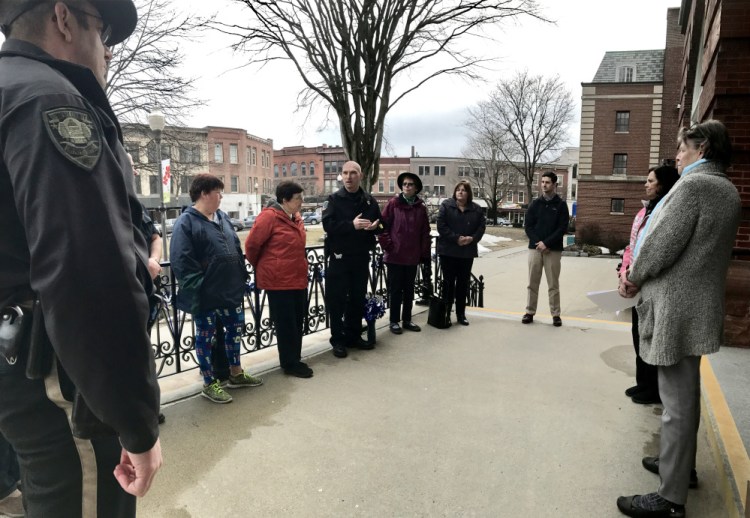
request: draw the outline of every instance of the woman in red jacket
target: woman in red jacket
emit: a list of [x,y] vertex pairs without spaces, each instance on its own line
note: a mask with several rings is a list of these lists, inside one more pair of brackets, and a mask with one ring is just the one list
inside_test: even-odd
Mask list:
[[245,241],[245,256],[255,269],[255,278],[257,287],[266,291],[268,297],[270,316],[276,331],[278,353],[281,367],[286,374],[303,378],[312,377],[313,372],[301,359],[304,318],[307,306],[308,266],[305,250],[306,234],[303,221],[299,212],[303,199],[303,188],[293,181],[281,181],[276,188],[276,200],[271,200],[257,218]]

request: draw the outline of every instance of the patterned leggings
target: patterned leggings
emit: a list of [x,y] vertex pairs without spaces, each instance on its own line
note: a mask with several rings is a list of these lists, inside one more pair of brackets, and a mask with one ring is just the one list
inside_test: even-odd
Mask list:
[[225,350],[229,365],[235,367],[240,366],[240,349],[242,332],[244,327],[244,312],[241,305],[234,309],[224,309],[214,310],[194,315],[194,320],[196,329],[195,348],[202,376],[206,385],[214,382],[211,358],[211,343],[216,331],[217,318],[223,324],[225,331]]

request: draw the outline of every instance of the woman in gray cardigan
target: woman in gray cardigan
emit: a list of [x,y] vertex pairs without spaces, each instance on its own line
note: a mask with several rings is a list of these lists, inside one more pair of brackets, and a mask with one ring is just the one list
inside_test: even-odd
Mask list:
[[681,130],[678,137],[679,149],[676,159],[681,178],[656,207],[634,249],[634,260],[627,279],[621,283],[620,293],[631,298],[640,290],[642,301],[636,307],[640,324],[640,352],[644,361],[658,367],[659,394],[664,405],[659,457],[645,457],[642,462],[644,469],[661,474],[661,485],[656,493],[618,498],[617,505],[628,516],[683,516],[689,485],[697,486],[697,478],[694,472],[698,424],[700,419],[700,363],[702,355],[717,352],[723,340],[724,298],[726,275],[740,217],[740,196],[725,172],[731,162],[731,143],[725,126],[715,119]]

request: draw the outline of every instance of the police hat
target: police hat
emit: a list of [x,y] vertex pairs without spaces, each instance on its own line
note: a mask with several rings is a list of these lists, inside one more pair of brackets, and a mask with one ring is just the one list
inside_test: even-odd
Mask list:
[[[107,43],[111,46],[122,42],[132,34],[136,26],[137,20],[137,10],[132,0],[88,0],[98,11],[105,25],[109,25],[112,31]],[[43,3],[47,3],[50,0],[0,0],[0,29],[7,34],[8,27],[19,17],[28,11]]]
[[418,176],[410,172],[403,172],[397,177],[397,182],[399,189],[403,190],[402,186],[404,179],[409,178],[413,180],[415,184],[416,188],[416,194],[419,194],[423,188],[421,180]]

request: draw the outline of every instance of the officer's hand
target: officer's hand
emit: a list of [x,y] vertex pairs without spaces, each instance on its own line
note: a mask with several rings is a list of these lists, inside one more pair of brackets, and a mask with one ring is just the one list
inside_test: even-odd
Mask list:
[[149,258],[148,263],[148,269],[152,279],[154,281],[161,271],[161,266],[158,260],[153,258]]
[[356,230],[367,229],[371,224],[370,220],[362,218],[361,219],[362,213],[360,213],[354,218],[353,223],[354,227]]
[[147,452],[136,454],[128,452],[124,449],[122,450],[120,464],[117,465],[114,471],[114,475],[121,487],[128,493],[138,497],[144,496],[149,490],[155,475],[162,465],[162,455],[161,450],[160,441],[158,438],[153,447]]
[[374,221],[367,227],[366,226],[366,230],[376,230],[379,225],[379,219],[378,219]]

